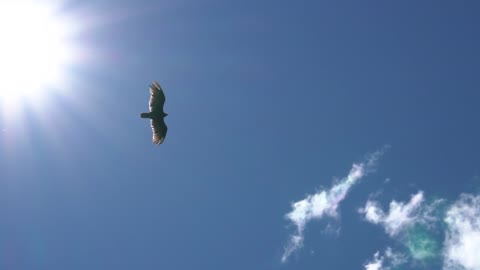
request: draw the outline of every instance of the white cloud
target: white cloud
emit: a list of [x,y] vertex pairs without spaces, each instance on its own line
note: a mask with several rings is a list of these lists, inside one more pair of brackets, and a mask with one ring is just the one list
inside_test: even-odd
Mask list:
[[448,210],[444,221],[447,225],[446,237],[444,245],[444,269],[449,270],[459,269],[472,270],[480,270],[480,196],[475,196],[467,194],[462,194],[459,200],[454,203]]
[[405,228],[411,225],[417,220],[414,219],[418,218],[417,214],[420,207],[424,200],[423,196],[423,192],[419,192],[411,197],[410,201],[406,204],[401,202],[392,201],[390,204],[390,210],[384,221],[386,228],[387,233],[391,235],[395,235]]
[[365,208],[361,209],[360,208],[360,212],[365,214],[365,218],[370,222],[376,224],[380,223],[381,221],[382,223],[385,218],[385,214],[376,201],[367,201]]
[[344,178],[328,190],[324,190],[312,195],[308,195],[305,199],[292,203],[292,211],[286,214],[286,218],[296,226],[296,232],[290,237],[290,241],[285,248],[281,261],[284,262],[288,259],[291,254],[303,246],[304,235],[303,235],[305,226],[311,219],[319,219],[325,216],[336,217],[339,205],[345,198],[351,187],[359,180],[369,172],[374,170],[374,167],[379,157],[383,154],[384,149],[374,153],[368,157],[366,161],[358,164],[353,164],[348,176]]
[[420,191],[417,194],[413,195],[408,203],[398,202],[394,200],[390,204],[388,213],[385,213],[380,207],[378,202],[367,200],[366,206],[360,210],[360,213],[364,214],[367,221],[376,224],[381,224],[389,235],[393,237],[403,230],[418,222],[422,221],[423,215],[420,214],[420,208],[424,200],[423,193],[424,192]]
[[394,200],[389,204],[389,211],[386,213],[382,210],[378,202],[374,201],[368,200],[364,208],[360,208],[359,212],[364,215],[365,219],[371,223],[381,225],[389,236],[398,241],[406,248],[409,254],[396,253],[389,249],[385,250],[385,256],[381,257],[383,264],[382,270],[394,268],[398,265],[403,264],[411,260],[419,262],[424,262],[436,258],[439,254],[439,246],[434,236],[431,231],[435,231],[434,226],[438,225],[440,205],[445,201],[441,200],[436,200],[430,203],[425,203],[423,191],[419,191],[415,194],[413,194],[408,202],[398,202]]
[[331,188],[330,190],[325,190],[313,195],[309,195],[303,200],[293,203],[291,212],[285,216],[294,223],[299,231],[303,231],[305,224],[310,220],[314,218],[321,218],[323,215],[336,216],[336,211],[340,202],[344,199],[351,186],[364,175],[364,165],[362,164],[358,165],[354,164],[348,176],[339,183]]
[[383,256],[380,255],[380,252],[377,251],[374,255],[373,260],[364,265],[365,270],[388,270],[396,268],[398,266],[407,262],[407,260],[406,256],[400,253],[394,252],[389,246],[385,251]]
[[282,262],[285,262],[292,253],[303,246],[303,233],[306,223],[312,219],[319,219],[326,215],[333,217],[337,216],[337,209],[339,204],[345,197],[350,187],[364,175],[364,164],[354,164],[348,176],[329,190],[325,190],[313,195],[308,195],[305,199],[296,202],[292,204],[293,210],[285,216],[296,226],[296,233],[292,235],[289,242],[284,251],[282,258]]
[[380,257],[378,250],[374,255],[374,257],[372,261],[364,265],[365,270],[380,270],[385,269],[381,266],[383,266],[383,261],[384,259],[381,255]]

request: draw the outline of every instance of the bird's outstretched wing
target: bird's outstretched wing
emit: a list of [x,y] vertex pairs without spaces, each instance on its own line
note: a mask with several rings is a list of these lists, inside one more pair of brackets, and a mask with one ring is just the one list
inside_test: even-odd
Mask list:
[[157,118],[151,120],[151,125],[153,133],[153,144],[160,145],[164,140],[166,136],[167,130],[168,129],[163,119],[164,118]]
[[153,81],[153,82],[150,86],[150,92],[151,94],[149,102],[149,107],[151,112],[163,112],[163,110],[164,104],[166,99],[163,91],[159,83],[155,81]]

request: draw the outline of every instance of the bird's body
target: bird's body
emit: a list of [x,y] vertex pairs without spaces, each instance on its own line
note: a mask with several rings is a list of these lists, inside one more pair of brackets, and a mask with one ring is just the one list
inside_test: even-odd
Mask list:
[[168,115],[163,111],[163,107],[165,102],[165,96],[161,87],[159,83],[154,80],[150,87],[150,95],[149,106],[150,112],[146,113],[141,113],[141,118],[147,118],[151,119],[151,126],[153,133],[153,144],[159,145],[163,142],[166,136],[167,131],[167,127],[163,119]]
[[161,112],[151,112],[149,113],[141,113],[141,118],[147,118],[154,119],[164,117],[168,115],[168,114]]

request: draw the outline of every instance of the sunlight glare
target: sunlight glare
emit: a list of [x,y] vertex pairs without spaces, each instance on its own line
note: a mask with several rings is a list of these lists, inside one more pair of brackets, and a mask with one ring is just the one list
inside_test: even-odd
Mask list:
[[61,84],[64,77],[64,70],[72,57],[72,47],[67,40],[70,34],[69,23],[58,14],[58,8],[53,1],[24,0],[17,0],[13,1],[0,1],[0,100],[4,104],[11,105],[16,104],[21,100],[28,101],[45,94],[46,90]]

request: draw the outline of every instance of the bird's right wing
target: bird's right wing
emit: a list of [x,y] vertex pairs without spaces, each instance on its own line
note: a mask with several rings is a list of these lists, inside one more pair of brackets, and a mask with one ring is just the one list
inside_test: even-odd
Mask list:
[[154,80],[152,84],[151,84],[149,89],[151,94],[149,102],[149,105],[150,111],[159,111],[159,110],[163,112],[163,107],[166,99],[163,91],[159,83],[155,81]]
[[159,118],[155,119],[152,119],[151,121],[151,125],[153,133],[153,144],[160,145],[164,141],[168,129],[163,119],[164,118],[157,119]]

